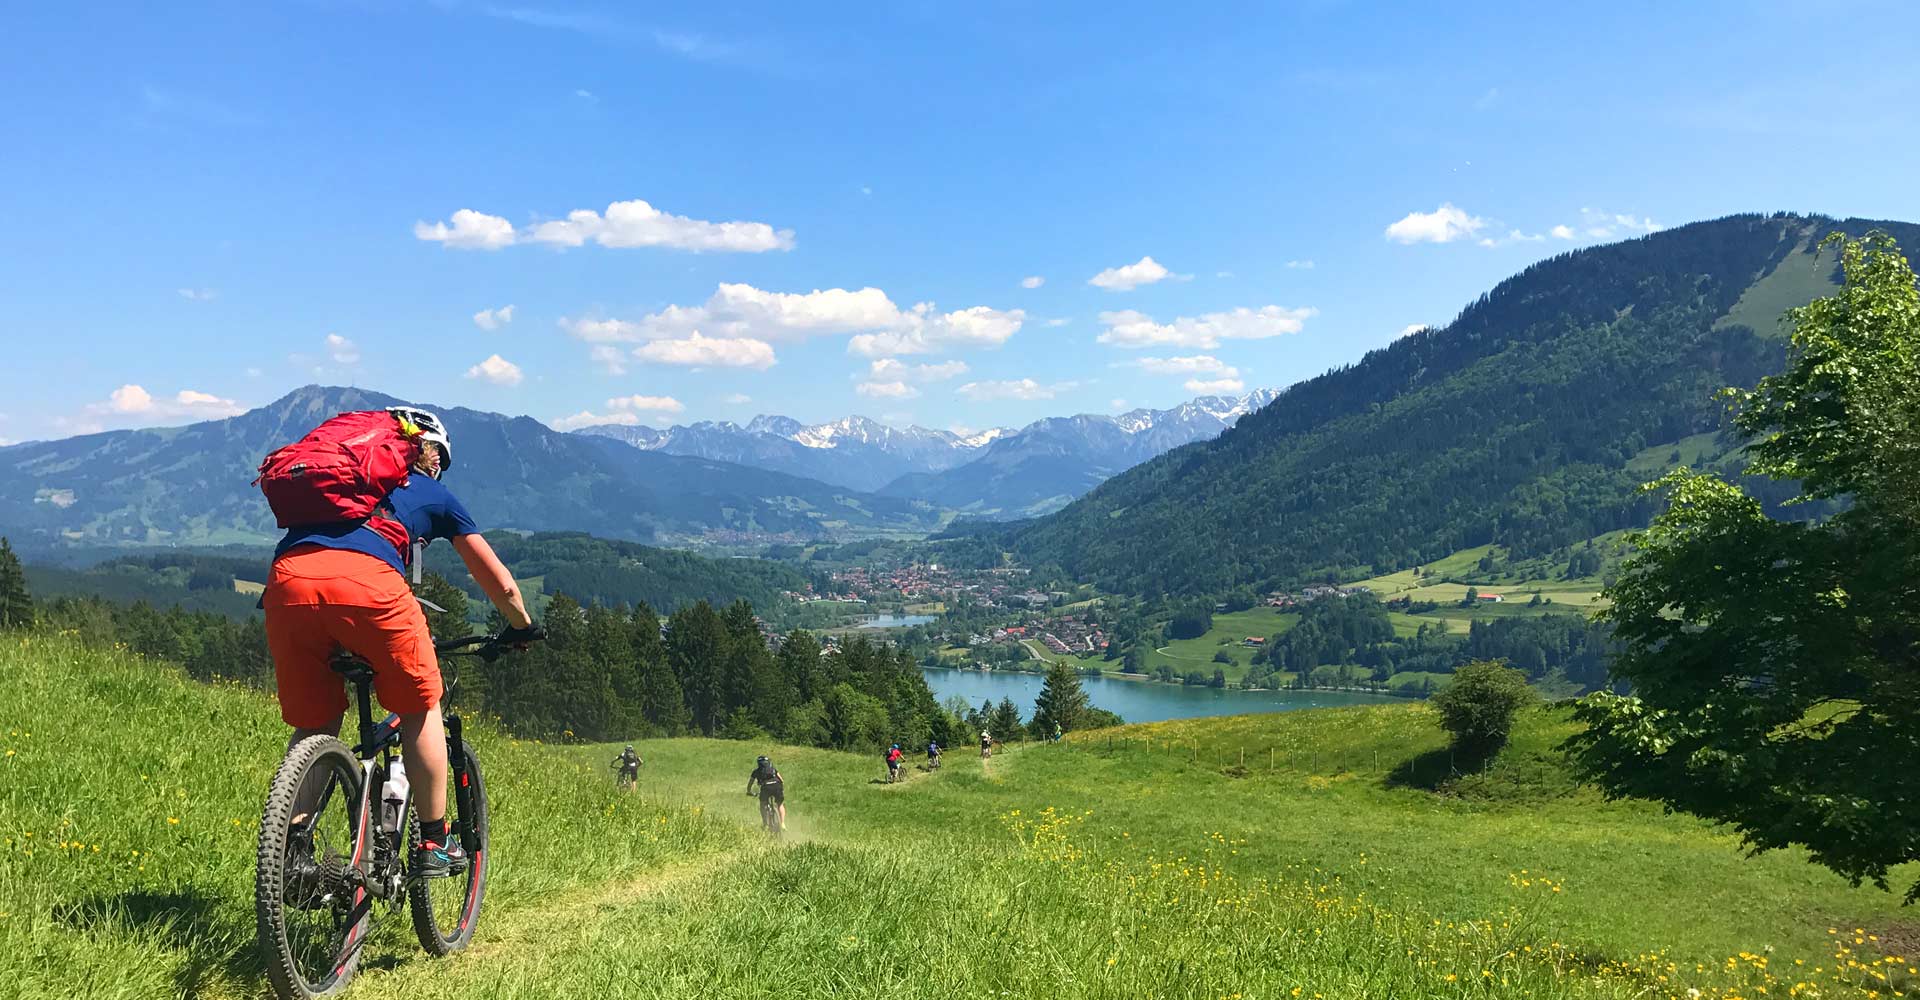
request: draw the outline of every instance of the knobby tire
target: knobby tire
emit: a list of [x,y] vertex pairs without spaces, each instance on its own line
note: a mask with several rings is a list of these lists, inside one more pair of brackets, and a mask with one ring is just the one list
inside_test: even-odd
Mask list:
[[[469,846],[466,871],[438,878],[409,878],[408,899],[412,921],[419,943],[431,956],[442,957],[462,950],[472,942],[485,892],[489,863],[489,820],[486,791],[479,764],[472,745],[462,741],[471,807],[472,840],[477,847]],[[457,770],[450,759],[448,768],[447,817],[449,836],[454,836],[459,817],[455,784]],[[419,841],[418,816],[416,811],[410,833],[413,844]]]
[[[311,736],[296,744],[282,760],[270,787],[258,835],[255,897],[258,945],[275,994],[283,1000],[304,1000],[336,994],[346,986],[357,967],[370,921],[371,901],[363,890],[341,891],[340,873],[367,860],[359,854],[372,846],[371,812],[362,810],[361,764],[344,743],[331,736]],[[305,826],[314,841],[303,858],[289,825],[295,813],[310,810]],[[322,903],[320,895],[335,890],[337,903]]]

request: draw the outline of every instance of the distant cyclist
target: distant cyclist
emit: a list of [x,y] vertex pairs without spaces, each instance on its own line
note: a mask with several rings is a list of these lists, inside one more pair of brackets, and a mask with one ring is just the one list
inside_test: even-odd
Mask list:
[[888,769],[888,779],[889,783],[898,781],[901,763],[904,755],[898,743],[892,745],[885,757]]
[[757,758],[756,767],[750,774],[746,788],[746,794],[753,795],[757,784],[763,821],[772,833],[784,832],[785,819],[783,778],[767,756],[762,755]]
[[627,744],[622,753],[614,758],[610,766],[620,771],[618,782],[620,787],[631,790],[635,786],[639,769],[644,763],[631,744]]
[[930,741],[926,749],[927,757],[927,765],[929,770],[936,769],[940,767],[940,757],[942,749],[936,741]]
[[981,757],[984,759],[990,756],[992,739],[988,730],[983,729],[980,734]]
[[1059,722],[1055,721],[1053,729],[1053,741],[1057,743],[1063,739],[1063,731]]

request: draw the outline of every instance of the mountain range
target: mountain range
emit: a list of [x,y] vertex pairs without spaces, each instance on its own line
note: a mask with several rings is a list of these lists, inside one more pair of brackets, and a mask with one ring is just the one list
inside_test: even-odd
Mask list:
[[1024,517],[1058,509],[1112,475],[1173,448],[1215,436],[1278,394],[1263,388],[1238,397],[1205,396],[1165,410],[1137,409],[1113,416],[1086,414],[1040,420],[1016,430],[996,428],[964,435],[921,427],[895,428],[859,415],[810,426],[787,417],[762,415],[745,424],[706,421],[660,429],[643,426],[596,425],[575,433],[617,439],[640,449],[748,465],[902,499],[917,500],[980,517]]
[[[659,544],[807,539],[895,533],[919,534],[940,526],[948,515],[921,501],[875,495],[748,466],[646,451],[603,438],[557,432],[529,418],[423,404],[439,411],[456,443],[456,463],[447,480],[483,526],[532,530],[570,530]],[[269,510],[251,482],[260,458],[336,412],[384,407],[402,400],[357,388],[307,386],[240,416],[181,427],[112,431],[0,448],[0,530],[29,547],[246,543],[278,537]]]
[[[1604,532],[1646,525],[1660,501],[1638,487],[1689,454],[1722,453],[1735,442],[1716,441],[1726,413],[1718,389],[1752,384],[1784,362],[1783,312],[1835,289],[1837,258],[1817,245],[1830,232],[1887,231],[1907,247],[1920,246],[1920,227],[1905,223],[1779,214],[1733,216],[1556,256],[1531,266],[1468,305],[1451,324],[1406,335],[1354,364],[1297,384],[1214,439],[1169,452],[1115,476],[1053,516],[1010,526],[979,526],[968,530],[997,540],[1024,563],[1059,565],[1068,575],[1121,593],[1201,594],[1369,576],[1491,542],[1520,557],[1553,556]],[[1784,500],[1791,487],[1762,480],[1762,500]]]

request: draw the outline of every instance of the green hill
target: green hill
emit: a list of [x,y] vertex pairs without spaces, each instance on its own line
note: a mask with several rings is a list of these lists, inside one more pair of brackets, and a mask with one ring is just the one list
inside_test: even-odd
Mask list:
[[[1690,225],[1631,241],[1575,251],[1537,263],[1473,302],[1447,327],[1403,337],[1354,364],[1293,386],[1214,441],[1183,447],[1121,474],[1056,515],[1011,529],[978,529],[1004,542],[1022,560],[1122,594],[1191,594],[1357,578],[1429,562],[1464,549],[1495,543],[1523,559],[1551,554],[1596,535],[1646,524],[1655,502],[1636,488],[1648,478],[1634,460],[1651,447],[1663,456],[1721,425],[1722,405],[1713,394],[1727,385],[1750,385],[1782,362],[1777,312],[1829,289],[1832,260],[1813,257],[1813,243],[1828,230],[1883,227],[1913,247],[1920,233],[1913,225],[1814,217],[1744,215]],[[1762,499],[1782,501],[1786,486],[1771,483]]]
[[[1902,990],[1911,973],[1880,958],[1916,926],[1891,894],[1848,886],[1794,852],[1746,859],[1731,836],[1646,806],[1604,803],[1564,779],[1551,749],[1569,724],[1548,710],[1526,717],[1510,752],[1487,776],[1459,781],[1409,764],[1445,765],[1430,711],[1411,705],[1135,726],[1004,751],[985,763],[956,750],[946,768],[885,786],[879,760],[821,750],[773,749],[790,786],[791,836],[776,847],[753,831],[753,802],[741,793],[756,745],[695,739],[644,742],[640,793],[616,793],[604,769],[611,748],[539,746],[475,727],[493,796],[495,872],[475,949],[447,961],[424,958],[399,919],[382,926],[354,996],[468,997],[1217,997],[1492,996],[1593,997],[1787,995],[1796,982],[1817,984],[1820,997],[1888,995],[1889,984],[1846,962],[1861,962]],[[0,636],[0,981],[19,998],[258,997],[262,978],[250,951],[253,824],[284,734],[270,699],[235,687],[194,685],[169,668],[58,638]]]

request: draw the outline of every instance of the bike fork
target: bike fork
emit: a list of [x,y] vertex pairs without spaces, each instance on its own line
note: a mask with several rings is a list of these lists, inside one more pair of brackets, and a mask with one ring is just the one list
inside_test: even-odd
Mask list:
[[463,737],[463,724],[459,715],[449,714],[445,719],[449,757],[453,773],[456,811],[455,828],[463,848],[470,856],[480,848],[478,831],[473,828],[473,814],[471,780],[466,765]]

